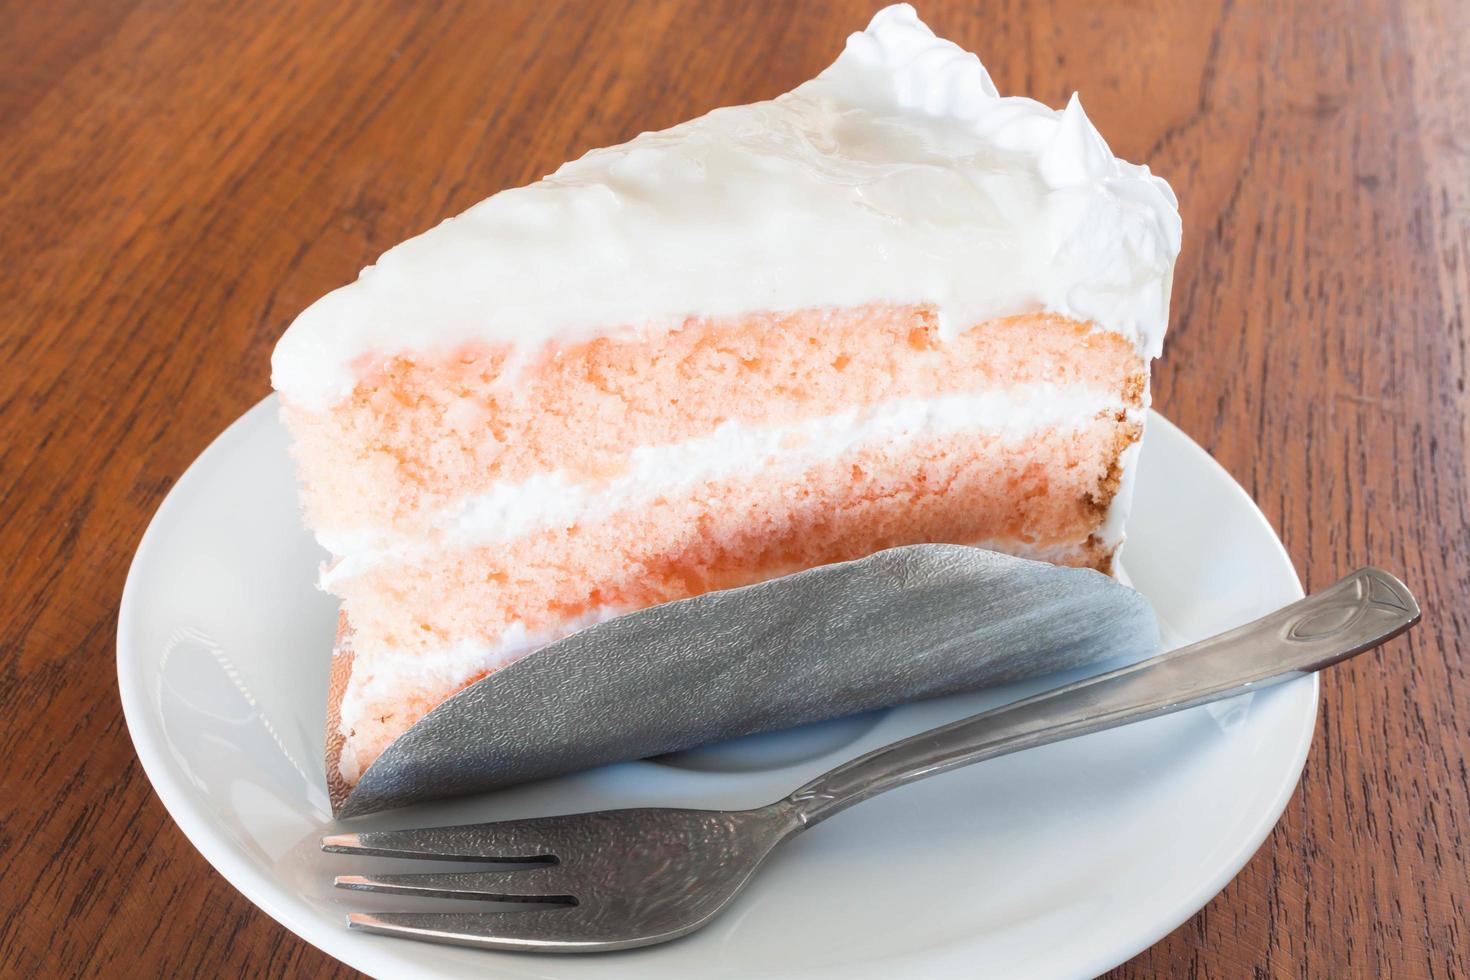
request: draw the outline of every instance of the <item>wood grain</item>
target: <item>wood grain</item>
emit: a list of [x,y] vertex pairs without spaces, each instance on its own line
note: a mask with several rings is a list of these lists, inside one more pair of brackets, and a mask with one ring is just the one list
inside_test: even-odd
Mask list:
[[[760,5],[732,1],[401,3],[6,0],[0,10],[0,642],[0,975],[349,975],[261,914],[211,871],[169,820],[138,765],[121,718],[112,667],[118,598],[131,554],[152,512],[191,459],[233,418],[267,392],[269,350],[292,315],[395,243],[500,188],[531,180],[579,152],[725,104],[772,96],[815,73],[872,12],[874,0]],[[1179,191],[1186,229],[1167,353],[1157,372],[1156,403],[1239,477],[1278,529],[1310,588],[1367,561],[1401,572],[1427,608],[1424,626],[1380,655],[1351,662],[1325,677],[1323,718],[1302,783],[1280,824],[1240,876],[1195,917],[1114,977],[1469,976],[1470,678],[1467,338],[1470,303],[1470,6],[1458,0],[1367,0],[1349,5],[1205,0],[995,0],[926,0],[921,11],[938,30],[981,52],[1001,88],[1059,104],[1076,88],[1120,156],[1147,161]]]

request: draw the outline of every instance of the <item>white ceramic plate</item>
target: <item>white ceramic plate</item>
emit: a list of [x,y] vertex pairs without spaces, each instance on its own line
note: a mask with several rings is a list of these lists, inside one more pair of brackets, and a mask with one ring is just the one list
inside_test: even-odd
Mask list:
[[[348,932],[342,921],[347,910],[436,906],[333,890],[332,875],[384,867],[388,863],[319,853],[318,838],[332,830],[322,774],[324,700],[336,605],[312,585],[321,554],[298,520],[294,480],[272,398],[240,418],[198,458],[163,503],[139,546],[124,592],[118,634],[118,678],[128,726],[147,774],[180,828],[223,876],[282,925],[351,966],[380,977],[879,977],[894,976],[1083,977],[1103,971],[1152,944],[1203,906],[1242,867],[1275,823],[1298,778],[1312,734],[1318,692],[1314,677],[1216,705],[992,761],[885,795],[845,813],[783,848],[731,910],[696,935],[665,946],[591,957],[551,957],[466,950]],[[1290,562],[1264,517],[1225,472],[1175,427],[1155,414],[1149,421],[1124,565],[1129,580],[1153,601],[1172,646],[1252,620],[1302,595]],[[1049,685],[1056,680],[1007,687],[701,750],[669,761],[627,763],[479,798],[353,820],[353,829],[469,822],[629,805],[748,806],[773,800],[846,757]]]

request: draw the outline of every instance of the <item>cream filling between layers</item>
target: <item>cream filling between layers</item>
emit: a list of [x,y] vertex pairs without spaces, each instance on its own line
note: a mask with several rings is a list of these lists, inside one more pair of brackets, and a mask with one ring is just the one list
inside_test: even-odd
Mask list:
[[[1073,429],[1106,412],[1126,411],[1133,418],[1140,413],[1126,407],[1116,392],[1046,384],[926,399],[896,400],[775,427],[756,427],[728,421],[706,436],[673,444],[634,449],[626,470],[606,482],[588,482],[558,471],[500,484],[435,513],[430,535],[410,537],[375,531],[316,531],[317,540],[338,559],[323,567],[318,586],[330,592],[339,583],[386,565],[399,565],[447,551],[459,551],[501,543],[540,529],[598,523],[628,509],[651,504],[661,497],[678,497],[697,486],[759,472],[777,478],[819,461],[841,456],[860,446],[902,444],[922,437],[971,431],[1012,441],[1042,430]],[[1108,520],[1110,536],[1120,535],[1121,521]]]

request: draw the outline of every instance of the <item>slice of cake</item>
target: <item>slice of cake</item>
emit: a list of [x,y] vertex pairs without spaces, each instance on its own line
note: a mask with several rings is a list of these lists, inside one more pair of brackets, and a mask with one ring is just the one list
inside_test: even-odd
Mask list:
[[1159,354],[1180,230],[1175,200],[1165,182],[1113,156],[1074,98],[1062,112],[1023,98],[1000,98],[976,57],[933,35],[907,5],[885,8],[821,76],[772,101],[730,108],[584,156],[536,184],[500,193],[387,253],[354,283],[327,295],[297,318],[274,352],[274,381],[295,446],[308,523],[331,555],[321,585],[343,601],[330,719],[330,777],[336,790],[351,785],[391,741],[447,696],[555,638],[627,611],[916,542],[960,543],[1108,571],[1116,552],[1148,396],[1149,360]]

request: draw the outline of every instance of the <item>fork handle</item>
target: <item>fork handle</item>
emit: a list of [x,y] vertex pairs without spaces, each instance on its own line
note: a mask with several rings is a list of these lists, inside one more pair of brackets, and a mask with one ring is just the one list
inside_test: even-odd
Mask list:
[[1419,604],[1396,577],[1375,568],[1363,568],[1323,590],[1242,627],[1138,663],[1003,706],[893,743],[850,761],[814,779],[786,799],[799,826],[808,826],[887,790],[994,757],[1190,708],[1297,678],[1377,646],[1412,627],[1420,618]]

